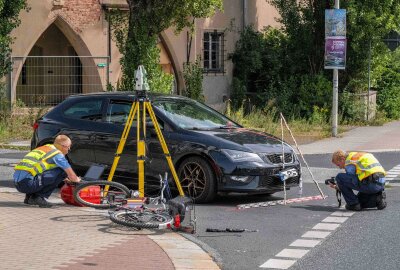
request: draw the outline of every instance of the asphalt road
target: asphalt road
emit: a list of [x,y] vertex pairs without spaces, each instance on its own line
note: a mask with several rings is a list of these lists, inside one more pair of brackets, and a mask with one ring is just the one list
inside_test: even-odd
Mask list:
[[[334,192],[323,184],[324,179],[334,176],[339,170],[330,163],[330,155],[322,154],[305,156],[314,178],[319,184],[327,199],[311,201],[287,205],[280,205],[237,210],[237,204],[260,202],[283,199],[283,192],[276,193],[272,196],[254,196],[235,194],[218,197],[214,203],[207,205],[199,205],[195,207],[197,223],[197,231],[195,235],[188,237],[202,246],[214,256],[221,264],[223,269],[261,269],[260,266],[283,250],[289,248],[290,244],[299,239],[306,232],[338,210],[336,198]],[[290,269],[400,269],[400,259],[396,254],[400,247],[400,230],[398,223],[400,217],[399,187],[387,188],[389,206],[383,211],[374,210],[359,212],[350,217],[318,245],[310,249],[308,253],[296,262]],[[4,150],[0,150],[0,187],[13,187],[11,178],[14,164],[23,157],[24,152]],[[287,198],[293,198],[301,196],[319,195],[319,191],[313,181],[311,175],[304,165],[303,170],[303,192],[300,196],[298,187],[287,192]],[[388,171],[400,162],[400,152],[387,152],[375,154]],[[232,228],[259,230],[256,232],[229,233],[231,232],[215,233],[206,232],[207,227],[221,229]]]
[[[335,193],[323,184],[324,180],[334,175],[340,171],[331,164],[331,156],[326,154],[304,156],[314,177],[319,184],[323,192],[328,198],[324,200],[311,201],[283,206],[283,205],[237,210],[236,205],[246,203],[252,203],[283,199],[283,191],[269,197],[263,196],[232,195],[220,197],[213,204],[196,206],[198,224],[196,238],[215,252],[215,256],[222,264],[224,269],[259,269],[268,260],[276,257],[276,255],[307,232],[338,209]],[[400,237],[398,224],[399,216],[399,187],[387,188],[389,206],[384,211],[370,210],[358,213],[351,217],[318,245],[310,250],[303,258],[300,259],[289,269],[400,269],[400,259],[392,257],[400,246]],[[306,167],[303,167],[303,195],[298,195],[299,189],[288,190],[287,199],[302,196],[319,195],[319,191]],[[400,163],[400,152],[395,152],[375,153],[387,171]],[[207,233],[206,228],[214,228],[223,229],[228,227],[255,230],[259,232],[227,233]]]

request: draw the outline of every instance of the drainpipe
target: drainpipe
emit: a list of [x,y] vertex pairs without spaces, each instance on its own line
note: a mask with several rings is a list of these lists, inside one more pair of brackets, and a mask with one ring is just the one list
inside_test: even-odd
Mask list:
[[111,18],[109,14],[109,12],[106,13],[107,19],[107,57],[108,55],[107,62],[107,87],[109,86],[110,82],[110,73],[111,55],[111,21],[110,23]]
[[243,21],[243,28],[242,26],[243,30],[244,30],[248,23],[247,20],[247,13],[248,5],[247,0],[243,0],[243,15],[242,13]]

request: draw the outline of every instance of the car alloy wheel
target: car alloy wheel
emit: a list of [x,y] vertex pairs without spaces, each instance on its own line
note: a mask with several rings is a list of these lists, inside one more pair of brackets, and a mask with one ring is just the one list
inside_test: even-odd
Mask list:
[[216,188],[215,177],[211,168],[207,161],[199,157],[192,157],[183,161],[179,167],[178,173],[182,188],[187,196],[194,198],[195,202],[208,202],[214,199],[216,192]]

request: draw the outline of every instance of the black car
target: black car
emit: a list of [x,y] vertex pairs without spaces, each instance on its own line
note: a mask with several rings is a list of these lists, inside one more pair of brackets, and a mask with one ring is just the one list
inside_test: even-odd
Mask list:
[[[186,97],[154,94],[149,94],[157,120],[162,131],[184,191],[188,195],[195,197],[196,202],[210,202],[219,191],[270,194],[283,190],[282,178],[284,177],[288,188],[299,185],[300,173],[300,163],[294,151],[290,146],[272,135],[244,128],[208,106]],[[84,172],[94,163],[107,165],[108,173],[110,168],[135,96],[135,92],[105,92],[101,93],[76,95],[69,97],[39,119],[34,125],[34,132],[31,144],[32,149],[48,143],[52,143],[58,134],[67,134],[72,140],[72,147],[67,157],[74,169],[79,172]],[[169,171],[167,162],[150,117],[146,130],[146,162],[145,176],[146,182],[145,189],[167,171]],[[136,122],[134,121],[115,174],[118,181],[123,181],[124,177],[128,177],[131,184],[137,183],[137,160]]]

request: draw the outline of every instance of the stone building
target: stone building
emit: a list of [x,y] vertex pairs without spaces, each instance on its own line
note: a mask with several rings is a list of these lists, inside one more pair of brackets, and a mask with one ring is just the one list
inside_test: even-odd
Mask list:
[[[16,38],[12,48],[12,71],[9,77],[9,93],[13,101],[19,100],[29,106],[57,104],[70,94],[95,92],[107,90],[107,85],[115,86],[121,76],[120,54],[110,34],[110,29],[106,16],[106,10],[112,8],[127,9],[126,0],[27,0],[30,10],[20,12],[21,25],[11,33]],[[164,71],[174,75],[175,83],[174,92],[180,94],[184,86],[182,73],[183,65],[187,60],[193,62],[200,54],[204,70],[203,91],[206,103],[218,109],[222,107],[225,98],[229,97],[232,74],[232,64],[227,55],[233,52],[241,31],[245,25],[253,24],[257,30],[269,25],[276,25],[275,18],[278,14],[265,0],[224,0],[224,12],[217,12],[212,18],[195,19],[195,31],[191,39],[186,29],[176,36],[173,29],[168,29],[159,36],[160,64]]]

